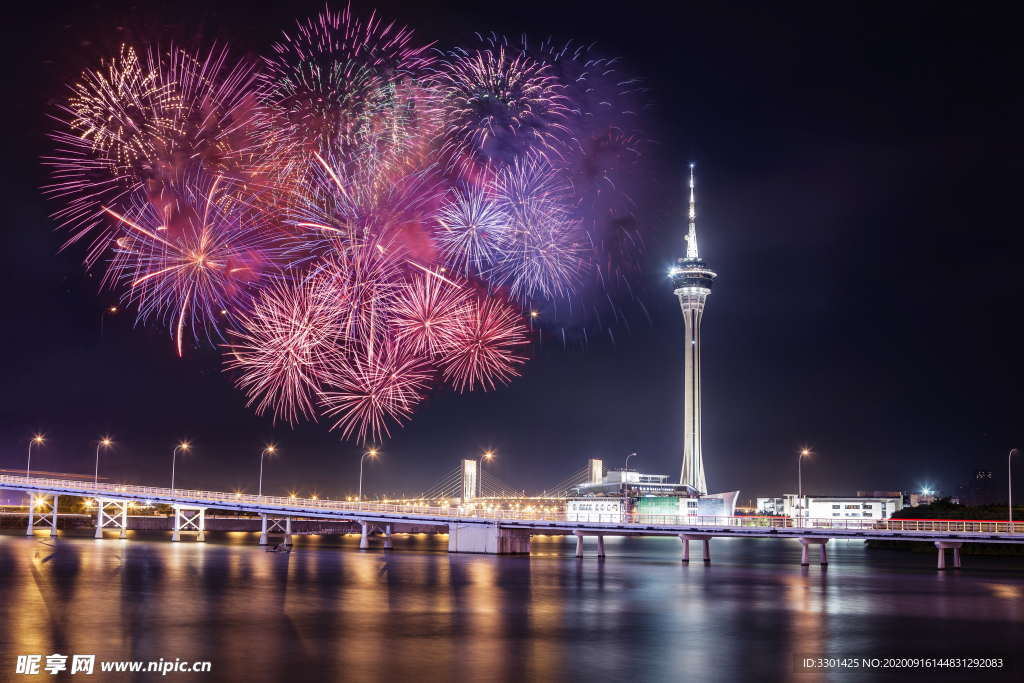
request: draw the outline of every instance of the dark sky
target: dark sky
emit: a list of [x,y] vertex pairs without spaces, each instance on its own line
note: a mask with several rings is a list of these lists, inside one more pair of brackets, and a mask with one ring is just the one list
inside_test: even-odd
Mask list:
[[[833,494],[934,485],[949,493],[979,467],[992,469],[1004,488],[1007,449],[1024,444],[1021,422],[1021,179],[1019,42],[996,5],[912,3],[679,3],[618,3],[603,10],[593,2],[377,3],[381,12],[416,28],[418,37],[450,46],[476,30],[593,40],[648,83],[654,108],[648,128],[656,142],[642,168],[638,210],[648,238],[647,272],[634,278],[652,319],[634,315],[612,343],[601,337],[582,350],[548,344],[536,350],[523,378],[492,394],[435,392],[409,425],[383,444],[384,458],[366,471],[367,491],[421,490],[462,458],[497,448],[494,471],[511,485],[537,490],[558,481],[595,456],[616,467],[631,450],[640,469],[678,476],[681,458],[681,317],[664,270],[684,249],[683,172],[689,158],[699,162],[701,251],[719,275],[704,318],[704,457],[712,490],[739,488],[744,499],[794,490],[797,449],[806,443],[816,452],[803,471],[808,491]],[[266,489],[339,495],[355,490],[359,450],[316,425],[279,428],[247,411],[212,350],[176,357],[164,330],[134,329],[129,315],[108,319],[100,339],[100,312],[116,299],[83,270],[79,248],[57,253],[62,240],[48,216],[59,205],[41,198],[48,113],[69,80],[134,33],[179,41],[224,39],[240,52],[262,52],[294,18],[317,12],[321,2],[179,2],[167,3],[25,3],[6,25],[3,196],[3,392],[0,402],[0,466],[23,467],[26,439],[37,429],[51,439],[33,458],[36,468],[91,472],[94,439],[109,432],[119,444],[102,467],[114,479],[163,484],[169,476],[171,447],[183,435],[193,440],[196,452],[178,464],[180,486],[254,488],[259,451],[269,438],[279,442],[283,456],[268,467]]]

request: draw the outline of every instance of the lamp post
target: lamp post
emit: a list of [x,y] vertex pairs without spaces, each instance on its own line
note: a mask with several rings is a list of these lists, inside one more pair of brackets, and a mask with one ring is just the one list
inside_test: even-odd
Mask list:
[[482,493],[482,462],[492,460],[495,456],[494,451],[488,450],[483,453],[477,460],[478,467],[477,468],[477,497],[481,497]]
[[358,499],[361,503],[362,499],[363,466],[364,461],[366,457],[376,458],[378,454],[378,450],[375,448],[371,448],[363,453],[360,459],[359,489]]
[[112,446],[113,442],[109,437],[103,437],[97,444],[95,458],[94,486],[98,486],[98,469],[100,449]]
[[174,448],[172,455],[172,471],[171,484],[172,496],[175,490],[175,468],[177,451],[182,450],[187,451],[190,449],[190,445],[187,441],[183,441]]
[[628,471],[628,467],[629,459],[636,456],[638,454],[635,452],[628,454],[625,459],[625,462],[624,471]]
[[28,457],[25,475],[27,479],[30,475],[31,459],[32,449],[34,445],[42,445],[45,441],[45,437],[41,434],[37,434],[29,441],[28,450]]
[[262,450],[260,458],[259,480],[258,489],[258,495],[262,497],[262,486],[263,464],[264,456],[268,454],[273,455],[276,453],[276,446],[273,444],[269,444]]
[[1012,456],[1019,454],[1019,449],[1013,448],[1009,451],[1008,458],[1008,495],[1009,529],[1012,534],[1013,530],[1013,518],[1012,495]]
[[798,523],[801,517],[804,517],[803,512],[804,504],[803,506],[802,485],[802,462],[803,458],[811,455],[811,451],[804,447],[800,452],[798,460]]

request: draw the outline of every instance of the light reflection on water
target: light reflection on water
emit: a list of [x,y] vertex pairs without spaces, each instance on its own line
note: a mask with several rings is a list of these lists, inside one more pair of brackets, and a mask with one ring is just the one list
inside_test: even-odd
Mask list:
[[213,661],[214,673],[195,680],[371,681],[612,680],[748,679],[756,671],[766,680],[791,678],[794,656],[1005,655],[1014,652],[1024,636],[1024,561],[965,556],[965,571],[935,572],[933,555],[867,550],[858,542],[831,543],[829,569],[798,567],[800,547],[795,541],[713,539],[711,565],[679,563],[680,545],[676,539],[607,539],[608,558],[598,561],[589,539],[584,560],[574,559],[575,538],[537,537],[531,557],[448,555],[445,536],[396,535],[394,551],[357,551],[358,535],[298,537],[294,553],[265,553],[249,532],[209,533],[207,543],[171,543],[161,534],[97,541],[84,536],[26,538],[8,530],[0,538],[0,681],[11,675],[15,654],[79,653],[107,659],[181,659]]

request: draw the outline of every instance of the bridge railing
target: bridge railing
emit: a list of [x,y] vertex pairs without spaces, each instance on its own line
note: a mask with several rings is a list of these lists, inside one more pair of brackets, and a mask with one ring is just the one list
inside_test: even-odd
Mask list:
[[102,498],[106,497],[172,504],[266,511],[280,509],[282,514],[293,515],[346,512],[419,515],[435,517],[476,518],[515,521],[538,521],[592,523],[645,526],[744,527],[819,530],[844,530],[906,532],[985,533],[1024,533],[1024,522],[976,520],[823,518],[796,519],[782,516],[718,516],[644,515],[633,513],[582,513],[574,516],[563,511],[486,509],[469,506],[434,506],[411,503],[382,503],[294,497],[263,496],[241,493],[88,482],[0,474],[0,488],[13,487],[31,492],[50,493]]

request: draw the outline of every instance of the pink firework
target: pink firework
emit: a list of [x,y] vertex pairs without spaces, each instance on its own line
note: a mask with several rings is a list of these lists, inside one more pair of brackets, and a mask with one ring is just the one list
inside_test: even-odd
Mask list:
[[474,300],[463,309],[463,318],[454,336],[455,346],[441,358],[444,379],[461,392],[471,390],[478,386],[485,390],[495,388],[498,383],[505,383],[520,374],[518,367],[526,360],[519,348],[529,343],[527,329],[521,317],[511,306],[497,298],[490,297]]
[[391,422],[402,423],[410,418],[415,408],[423,399],[431,379],[431,371],[421,358],[407,353],[396,344],[377,347],[374,351],[364,348],[339,358],[331,364],[327,379],[328,388],[320,393],[320,403],[326,417],[336,419],[331,428],[340,430],[344,439],[354,435],[360,442],[366,442],[368,437],[378,441],[384,435],[390,436],[389,426]]
[[469,299],[466,283],[460,284],[442,276],[431,274],[416,275],[404,284],[397,296],[392,311],[392,325],[397,340],[417,355],[436,356],[455,347],[459,342],[459,333]]
[[316,413],[312,397],[316,395],[324,376],[327,363],[336,351],[335,310],[323,301],[320,289],[314,281],[294,282],[283,280],[262,291],[253,303],[251,311],[238,315],[236,330],[228,330],[231,340],[225,363],[227,369],[237,373],[236,386],[247,395],[247,405],[260,415],[271,412],[275,421],[280,418],[292,424],[301,419],[315,419]]
[[[165,52],[150,49],[143,60],[132,46],[123,46],[119,56],[103,63],[100,69],[84,72],[79,82],[71,86],[72,93],[57,118],[61,128],[51,135],[58,145],[57,153],[43,160],[51,167],[54,181],[44,189],[50,195],[66,199],[69,204],[54,215],[62,226],[72,230],[69,245],[104,225],[104,207],[123,211],[149,194],[159,193],[197,170],[239,177],[245,164],[256,152],[251,64],[229,62],[227,49],[215,49],[204,55],[194,55],[174,46]],[[113,237],[109,231],[95,234],[85,261],[90,265],[101,257]]]
[[211,179],[197,176],[178,194],[167,193],[135,206],[123,214],[109,207],[102,207],[117,229],[115,253],[105,278],[127,285],[125,300],[137,306],[139,320],[154,318],[166,321],[175,337],[178,354],[182,356],[186,329],[194,336],[219,337],[219,323],[251,294],[251,289],[266,268],[271,250],[267,232],[262,229],[261,216],[235,200],[228,183],[220,176]]

